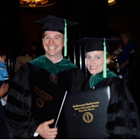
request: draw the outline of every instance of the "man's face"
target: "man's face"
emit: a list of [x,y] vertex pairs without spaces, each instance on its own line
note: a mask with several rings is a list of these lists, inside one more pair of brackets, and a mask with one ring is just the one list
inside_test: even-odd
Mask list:
[[43,47],[44,47],[47,58],[49,58],[54,57],[59,58],[61,57],[64,44],[64,35],[62,33],[55,31],[45,31],[44,34],[44,36],[42,40],[43,42]]

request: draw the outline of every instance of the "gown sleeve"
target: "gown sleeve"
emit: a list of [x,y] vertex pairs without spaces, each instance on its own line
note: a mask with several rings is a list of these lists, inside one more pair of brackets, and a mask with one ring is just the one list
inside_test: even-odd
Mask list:
[[108,122],[106,126],[109,134],[111,135],[108,138],[114,139],[112,138],[118,138],[116,139],[123,138],[140,138],[140,128],[139,117],[137,107],[133,98],[126,84],[123,80],[118,78],[119,79],[115,79],[115,80],[110,86],[111,92],[111,96],[108,108]]
[[5,119],[10,132],[14,138],[31,138],[36,130],[39,124],[39,122],[35,121],[31,116],[31,105],[32,103],[31,94],[30,92],[28,76],[30,71],[29,66],[28,64],[25,64],[18,70],[12,81],[12,83],[9,92],[8,99],[5,112]]
[[79,69],[78,68],[74,70],[71,76],[71,91],[70,92],[72,93],[82,91],[84,88],[84,82],[85,78],[83,72]]

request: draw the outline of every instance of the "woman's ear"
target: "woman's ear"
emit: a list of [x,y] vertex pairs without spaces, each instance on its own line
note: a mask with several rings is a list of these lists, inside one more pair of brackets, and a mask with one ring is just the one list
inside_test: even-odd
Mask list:
[[111,62],[110,58],[107,58],[107,62],[106,60],[107,64],[110,64],[110,60]]
[[44,38],[42,38],[42,44],[44,42]]

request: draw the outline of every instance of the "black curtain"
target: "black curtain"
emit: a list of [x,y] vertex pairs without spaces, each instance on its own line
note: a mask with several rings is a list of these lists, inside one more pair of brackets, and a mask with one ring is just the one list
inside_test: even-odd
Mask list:
[[7,60],[6,62],[9,74],[12,78],[14,66],[14,61],[17,51],[18,53],[19,41],[19,23],[20,25],[19,19],[20,15],[19,14],[19,0],[12,0],[8,1],[4,0],[2,1],[1,2],[1,9],[2,7],[1,16],[0,28],[1,34],[1,43],[0,48],[4,50],[5,51],[7,56]]
[[86,36],[93,37],[103,37],[107,35],[108,25],[108,1],[106,0],[57,0],[58,11],[58,15],[64,18],[79,22],[79,27],[81,32],[79,36],[80,37]]
[[57,13],[59,17],[74,21],[79,23],[79,25],[75,27],[68,30],[68,59],[69,59],[73,62],[84,72],[87,77],[89,75],[85,66],[85,46],[82,45],[77,43],[77,41],[83,37],[91,37],[96,38],[107,37],[109,36],[108,32],[109,28],[108,23],[108,1],[106,0],[57,0]]

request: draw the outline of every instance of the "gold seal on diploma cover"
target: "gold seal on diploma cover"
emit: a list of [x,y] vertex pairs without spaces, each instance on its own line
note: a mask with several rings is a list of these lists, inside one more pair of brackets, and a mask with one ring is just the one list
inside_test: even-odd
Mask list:
[[40,98],[39,97],[36,101],[36,105],[40,108],[42,108],[44,105],[44,101]]
[[92,113],[88,112],[87,112],[83,114],[83,118],[84,122],[89,123],[91,123],[93,121],[93,117]]

